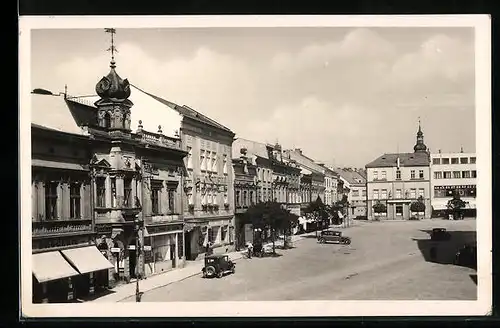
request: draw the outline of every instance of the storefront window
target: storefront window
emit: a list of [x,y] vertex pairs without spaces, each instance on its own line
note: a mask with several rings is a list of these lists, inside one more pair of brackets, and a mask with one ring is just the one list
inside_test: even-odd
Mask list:
[[72,183],[70,186],[70,217],[73,218],[79,219],[81,217],[81,213],[80,202],[81,201],[80,190],[81,184],[77,183]]
[[56,182],[46,182],[45,185],[45,217],[47,220],[56,219],[57,217],[57,203],[58,197],[57,193],[58,183]]
[[396,205],[396,215],[398,216],[402,216],[403,214],[403,205]]

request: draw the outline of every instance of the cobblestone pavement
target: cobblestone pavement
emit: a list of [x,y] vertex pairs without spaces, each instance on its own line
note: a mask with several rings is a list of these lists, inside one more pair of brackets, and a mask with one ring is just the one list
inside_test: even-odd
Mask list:
[[[243,259],[237,262],[235,274],[226,276],[220,279],[204,279],[198,275],[173,284],[146,292],[142,298],[142,302],[181,301],[240,301],[323,300],[476,300],[477,287],[472,277],[476,270],[451,265],[430,262],[425,256],[430,244],[428,231],[435,227],[443,227],[452,232],[468,232],[467,238],[474,238],[475,221],[421,220],[423,221],[402,221],[364,222],[353,227],[343,230],[344,235],[352,237],[352,244],[347,246],[332,244],[318,244],[315,238],[306,238],[296,243],[295,249],[277,251],[281,256],[273,258],[261,258]],[[465,241],[452,238],[447,244],[448,253],[440,256],[453,256],[455,250]]]

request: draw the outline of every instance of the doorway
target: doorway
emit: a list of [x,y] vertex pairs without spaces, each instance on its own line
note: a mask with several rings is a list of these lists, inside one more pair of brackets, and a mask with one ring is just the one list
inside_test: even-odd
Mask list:
[[170,257],[172,261],[172,268],[176,268],[176,244],[171,244],[170,251]]
[[128,250],[129,264],[129,274],[131,278],[136,278],[136,251],[134,250]]
[[188,232],[185,232],[184,237],[185,256],[186,260],[192,260],[191,245],[192,230]]

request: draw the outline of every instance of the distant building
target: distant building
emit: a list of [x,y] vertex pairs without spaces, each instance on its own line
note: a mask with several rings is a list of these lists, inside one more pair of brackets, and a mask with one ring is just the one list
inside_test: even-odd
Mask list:
[[341,190],[338,191],[339,199],[340,201],[345,194],[349,203],[348,218],[351,219],[357,219],[366,217],[366,180],[364,170],[360,169],[344,168],[331,169],[338,174],[340,182],[338,184]]
[[476,163],[476,153],[466,153],[462,152],[456,153],[437,153],[431,154],[431,202],[434,216],[445,216],[447,207],[447,203],[453,196],[453,191],[458,191],[460,198],[466,202],[466,215],[475,216],[476,210],[476,182],[477,178]]
[[[398,153],[384,154],[366,165],[367,175],[367,215],[369,219],[373,219],[377,217],[384,219],[408,219],[416,214],[410,211],[411,203],[415,202],[421,197],[425,205],[425,209],[424,218],[431,218],[430,167],[430,155],[424,141],[423,133],[419,124],[417,135],[417,140],[413,153]],[[373,206],[378,202],[383,203],[388,210],[384,213],[374,213]]]

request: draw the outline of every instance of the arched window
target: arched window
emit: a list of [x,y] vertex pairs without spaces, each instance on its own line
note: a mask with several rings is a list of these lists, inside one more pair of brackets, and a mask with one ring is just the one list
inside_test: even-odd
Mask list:
[[111,126],[111,118],[109,113],[106,113],[104,116],[104,127],[106,128],[110,128]]

